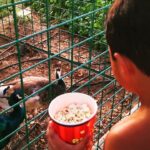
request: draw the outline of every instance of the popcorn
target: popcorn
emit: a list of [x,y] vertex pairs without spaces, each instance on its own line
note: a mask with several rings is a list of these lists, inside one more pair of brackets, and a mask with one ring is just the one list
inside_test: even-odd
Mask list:
[[56,113],[54,117],[57,121],[59,121],[63,123],[77,123],[82,121],[90,117],[92,113],[91,112],[91,111],[87,104],[71,104],[65,107],[61,110]]

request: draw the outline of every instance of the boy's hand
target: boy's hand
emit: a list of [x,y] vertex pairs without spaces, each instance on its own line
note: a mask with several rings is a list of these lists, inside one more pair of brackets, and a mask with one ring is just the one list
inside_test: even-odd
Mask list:
[[48,143],[49,150],[89,150],[91,149],[87,148],[88,145],[88,148],[91,142],[89,137],[84,138],[80,143],[73,145],[74,144],[69,144],[60,139],[59,137],[54,131],[51,125],[51,122],[49,122],[47,133]]

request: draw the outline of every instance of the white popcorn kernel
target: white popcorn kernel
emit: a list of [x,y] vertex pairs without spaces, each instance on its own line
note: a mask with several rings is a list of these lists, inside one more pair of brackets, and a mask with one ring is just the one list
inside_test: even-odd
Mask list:
[[68,105],[69,106],[63,108],[63,109],[59,111],[55,114],[54,118],[59,121],[65,123],[75,123],[80,122],[90,117],[91,113],[90,109],[87,104],[72,104]]

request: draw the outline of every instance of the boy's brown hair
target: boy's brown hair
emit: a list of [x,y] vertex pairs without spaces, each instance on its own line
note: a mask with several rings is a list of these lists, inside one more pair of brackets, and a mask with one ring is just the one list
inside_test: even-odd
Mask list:
[[117,52],[127,57],[132,61],[133,61],[136,66],[144,73],[149,76],[150,76],[150,0],[115,0],[115,1],[111,8],[110,9],[106,19],[105,26],[106,24],[106,37],[108,44],[110,47],[112,54],[112,55],[116,52]]

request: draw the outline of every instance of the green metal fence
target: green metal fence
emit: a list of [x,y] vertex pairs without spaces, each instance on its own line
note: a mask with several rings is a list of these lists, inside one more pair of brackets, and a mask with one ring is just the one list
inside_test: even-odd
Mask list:
[[[111,4],[112,0],[67,0],[63,1],[51,0],[0,0],[0,84],[6,84],[19,78],[21,82],[21,87],[25,90],[23,79],[24,77],[31,76],[46,77],[50,82],[28,96],[24,90],[24,99],[15,105],[23,104],[30,98],[44,91],[48,88],[51,88],[54,83],[58,81],[55,77],[55,68],[59,66],[62,71],[62,76],[67,88],[67,92],[80,92],[88,94],[94,97],[98,105],[97,121],[95,125],[94,140],[95,144],[93,149],[102,149],[104,143],[99,141],[111,127],[122,118],[130,114],[132,109],[138,102],[138,98],[134,95],[126,91],[117,83],[112,74],[104,29],[104,19],[107,11]],[[0,140],[3,141],[13,134],[8,146],[4,149],[47,149],[47,142],[45,134],[49,116],[48,118],[47,110],[49,101],[45,103],[39,107],[41,108],[35,108],[33,112],[26,112],[25,121],[21,124],[19,128],[12,133]],[[11,109],[1,109],[1,115],[2,115]],[[51,99],[51,94],[49,91],[48,95],[48,99]]]

